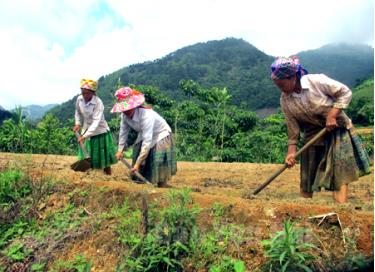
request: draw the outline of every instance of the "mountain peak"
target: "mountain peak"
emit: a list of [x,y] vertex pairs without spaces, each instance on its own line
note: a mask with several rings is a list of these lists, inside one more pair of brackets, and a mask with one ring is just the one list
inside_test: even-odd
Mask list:
[[340,42],[336,43],[333,43],[327,44],[319,48],[312,50],[308,50],[300,52],[298,55],[307,53],[322,54],[353,54],[353,52],[357,52],[360,51],[370,53],[374,51],[374,48],[369,45],[356,43]]
[[[226,87],[232,98],[232,103],[251,110],[256,110],[264,108],[279,108],[279,99],[280,93],[270,79],[270,65],[275,58],[264,53],[243,39],[231,38],[197,43],[181,48],[157,60],[131,65],[99,79],[100,97],[105,105],[107,114],[113,103],[113,93],[120,80],[121,85],[152,86],[157,88],[164,94],[175,100],[187,99],[179,88],[179,81],[184,80],[193,80],[203,87],[209,89],[213,87],[222,88]],[[323,73],[352,87],[360,80],[373,74],[373,50],[359,50],[348,45],[346,50],[326,50],[330,47],[339,45],[328,45],[319,49],[302,52],[299,55],[304,66],[309,72]],[[52,111],[63,119],[73,118],[74,110],[74,98]]]

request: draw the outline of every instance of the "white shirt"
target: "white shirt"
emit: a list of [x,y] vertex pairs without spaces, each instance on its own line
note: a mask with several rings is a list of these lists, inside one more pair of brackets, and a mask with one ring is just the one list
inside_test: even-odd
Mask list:
[[167,123],[158,113],[151,109],[141,108],[136,108],[132,118],[127,117],[125,114],[121,114],[120,128],[118,150],[122,152],[125,146],[126,148],[126,143],[128,136],[129,130],[131,128],[138,132],[138,136],[134,144],[136,144],[142,141],[142,145],[140,154],[137,160],[139,164],[146,158],[150,149],[155,146],[157,142],[170,135],[171,131],[170,127]]
[[[103,103],[100,98],[94,95],[90,101],[86,103],[82,95],[79,95],[76,102],[75,119],[75,124],[82,126],[83,136],[86,138],[98,135],[109,131],[109,127],[104,117],[104,107]],[[83,119],[83,127],[81,124]]]
[[[295,92],[288,94],[282,93],[280,99],[280,103],[286,119],[288,130],[288,144],[297,144],[301,127],[310,124],[310,125],[324,128],[328,112],[333,108],[346,109],[351,101],[352,93],[350,89],[345,85],[328,77],[323,74],[309,74],[302,76],[300,80],[302,89],[300,93]],[[352,122],[342,110],[337,117],[338,125],[341,127],[352,128]]]

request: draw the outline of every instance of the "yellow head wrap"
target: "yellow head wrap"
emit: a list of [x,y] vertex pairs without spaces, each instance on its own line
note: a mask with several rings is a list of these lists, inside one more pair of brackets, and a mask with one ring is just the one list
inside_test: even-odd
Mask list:
[[89,79],[81,79],[80,83],[80,87],[81,89],[85,88],[83,89],[88,89],[92,91],[96,92],[97,88],[97,81],[96,81]]

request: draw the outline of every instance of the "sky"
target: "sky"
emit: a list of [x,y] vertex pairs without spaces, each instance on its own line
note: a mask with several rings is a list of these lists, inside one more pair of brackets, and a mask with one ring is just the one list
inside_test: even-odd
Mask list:
[[0,2],[0,106],[9,110],[19,105],[23,106],[33,104],[42,105],[65,102],[80,92],[79,83],[81,78],[97,79],[129,65],[158,59],[181,48],[192,44],[231,37],[243,39],[268,55],[277,56],[289,56],[299,52],[318,48],[326,44],[338,42],[362,43],[373,46],[374,32],[374,0],[257,0],[83,0],[13,0]]

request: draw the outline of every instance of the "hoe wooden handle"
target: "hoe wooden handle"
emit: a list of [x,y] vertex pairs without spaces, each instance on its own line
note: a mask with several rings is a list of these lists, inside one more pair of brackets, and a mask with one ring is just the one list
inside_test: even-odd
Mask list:
[[[81,148],[83,152],[85,159],[90,158],[90,155],[89,155],[85,146],[82,142],[79,142]],[[77,140],[81,137],[80,133],[76,131],[75,133]]]
[[[253,192],[251,196],[250,194],[250,198],[255,195],[259,193],[261,191],[267,186],[278,176],[286,169],[288,168],[288,164],[285,163],[281,168],[274,172],[274,174],[270,177]],[[328,131],[326,130],[328,129],[324,128],[308,142],[297,152],[296,153],[294,157],[295,158],[297,157],[312,145],[321,137]]]
[[[137,171],[134,173],[137,178],[138,178],[143,182],[149,184],[153,184],[150,182],[145,178]],[[121,158],[120,160],[130,171],[132,168],[132,166],[123,158]]]

